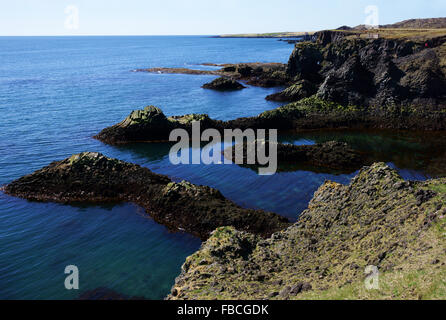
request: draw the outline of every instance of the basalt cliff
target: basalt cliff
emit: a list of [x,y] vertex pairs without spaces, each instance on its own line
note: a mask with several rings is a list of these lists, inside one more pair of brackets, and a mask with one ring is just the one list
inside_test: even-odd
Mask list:
[[378,108],[423,109],[427,111],[435,111],[444,110],[446,99],[446,33],[430,33],[413,31],[412,35],[396,32],[373,30],[367,33],[360,31],[325,31],[316,33],[314,42],[302,42],[297,44],[289,60],[286,72],[294,84],[282,92],[268,98],[283,101],[296,101],[314,95],[321,99],[344,105]]

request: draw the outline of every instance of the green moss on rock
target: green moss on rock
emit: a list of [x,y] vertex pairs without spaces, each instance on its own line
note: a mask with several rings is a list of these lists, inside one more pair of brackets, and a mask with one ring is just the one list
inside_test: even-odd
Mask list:
[[[222,228],[215,230],[199,251],[186,260],[181,274],[177,279],[169,299],[306,299],[311,298],[346,299],[400,299],[445,298],[444,277],[444,267],[446,263],[446,237],[444,231],[446,224],[445,179],[438,179],[425,182],[414,182],[404,181],[397,172],[383,163],[377,163],[361,170],[349,185],[327,182],[319,188],[306,210],[302,212],[297,223],[285,230],[275,233],[269,239],[261,239],[248,233],[238,231],[233,228]],[[366,290],[364,283],[366,275],[365,268],[370,265],[377,266],[380,273],[380,289],[374,291]]]

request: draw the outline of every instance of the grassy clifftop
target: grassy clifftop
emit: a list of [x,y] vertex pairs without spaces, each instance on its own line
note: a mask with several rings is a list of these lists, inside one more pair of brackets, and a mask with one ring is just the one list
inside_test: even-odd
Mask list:
[[[402,21],[392,24],[380,25],[378,29],[370,30],[369,31],[365,25],[360,25],[352,28],[347,26],[340,27],[335,31],[340,31],[357,34],[361,34],[364,38],[370,33],[379,33],[382,37],[395,39],[400,38],[429,37],[434,37],[446,34],[446,18],[427,18],[425,19],[411,19]],[[283,32],[261,33],[224,34],[217,36],[221,38],[285,38],[298,37],[306,35],[312,35],[316,32],[310,31],[312,32]]]
[[[446,297],[446,180],[442,179],[425,182],[406,182],[398,174],[383,163],[377,163],[360,171],[348,186],[327,182],[316,192],[307,210],[302,213],[297,223],[285,230],[274,234],[269,239],[263,240],[256,236],[227,227],[217,229],[198,252],[187,258],[172,290],[170,299],[344,299],[433,299]],[[377,266],[379,274],[379,288],[368,290],[364,284],[366,267],[371,265]]]
[[438,28],[446,28],[446,18],[443,18],[439,17],[441,18],[436,18],[416,19],[412,19],[406,20],[392,24],[381,26],[384,28],[410,28],[414,29],[419,28],[433,29]]
[[340,30],[333,30],[333,31],[345,33],[349,39],[359,38],[364,39],[376,37],[387,39],[411,40],[416,42],[421,41],[425,41],[436,38],[446,36],[446,28],[387,28],[381,27],[377,29],[362,29]]

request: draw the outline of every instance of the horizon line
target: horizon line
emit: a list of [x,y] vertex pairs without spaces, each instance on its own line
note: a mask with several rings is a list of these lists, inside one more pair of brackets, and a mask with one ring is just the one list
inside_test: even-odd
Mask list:
[[107,36],[113,37],[114,36],[220,36],[219,34],[215,35],[209,34],[165,34],[167,35],[159,34],[140,34],[142,35],[136,34],[85,34],[77,35],[59,34],[61,35],[55,34],[57,35],[0,35],[0,37],[89,37],[87,36],[95,37],[102,36],[106,37]]
[[[70,37],[93,36],[211,36],[215,37],[222,36],[227,36],[250,35],[256,35],[282,33],[286,34],[287,33],[296,33],[313,32],[317,32],[313,30],[311,31],[285,31],[263,32],[248,32],[230,33],[208,34],[51,34],[45,35],[47,34],[37,35],[33,34],[25,35],[0,35],[0,37],[65,37],[63,36]],[[333,30],[331,29],[323,29],[326,30]]]

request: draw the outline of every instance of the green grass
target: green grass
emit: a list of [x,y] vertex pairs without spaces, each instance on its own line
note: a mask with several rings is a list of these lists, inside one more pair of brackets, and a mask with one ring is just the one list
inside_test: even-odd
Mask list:
[[358,281],[354,283],[346,285],[340,288],[333,288],[323,291],[313,291],[301,294],[296,298],[304,300],[365,300],[410,299],[414,298],[423,300],[438,299],[443,299],[446,295],[446,270],[441,268],[427,270],[403,271],[397,271],[388,273],[384,273],[379,276],[379,289],[367,289],[363,281]]
[[425,41],[436,37],[445,36],[446,34],[446,29],[429,29],[399,28],[391,29],[393,28],[386,28],[382,29],[360,30],[337,30],[335,31],[351,34],[350,38],[360,38],[365,39],[372,35],[378,34],[380,38],[391,39],[396,39],[411,40],[417,42]]
[[438,184],[440,185],[435,185],[431,186],[431,189],[436,192],[441,193],[446,193],[446,184]]
[[298,116],[307,112],[317,111],[316,112],[324,111],[337,112],[353,112],[361,110],[361,107],[357,106],[349,105],[343,105],[333,102],[325,100],[318,98],[315,95],[310,97],[302,99],[302,100],[285,105],[276,109],[270,110],[262,113],[258,117],[266,118],[270,118],[281,117],[285,118],[289,117]]

